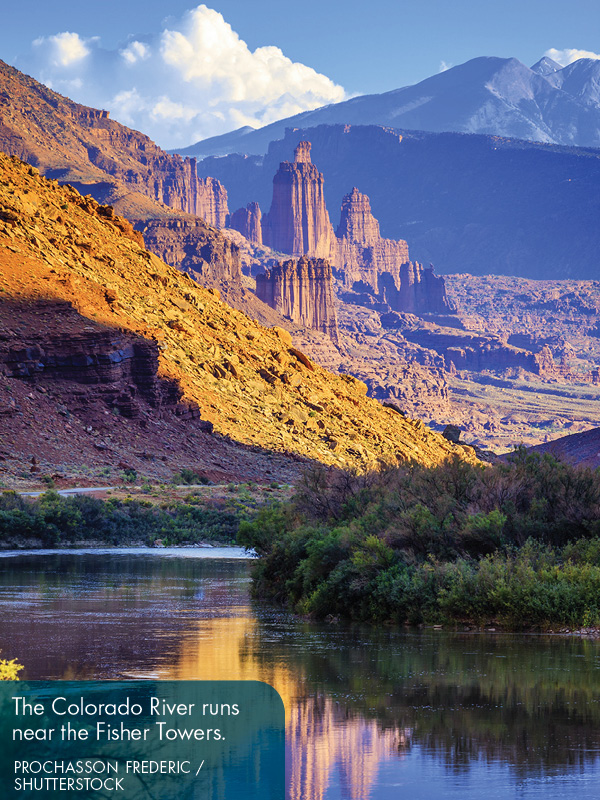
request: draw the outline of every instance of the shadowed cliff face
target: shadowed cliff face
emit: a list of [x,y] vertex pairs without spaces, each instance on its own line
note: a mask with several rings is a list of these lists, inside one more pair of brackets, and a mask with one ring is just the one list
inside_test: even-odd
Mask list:
[[239,232],[250,242],[255,245],[263,245],[262,228],[262,217],[260,208],[257,202],[247,204],[246,208],[241,208],[235,211],[230,217],[227,226]]
[[326,333],[334,343],[339,344],[339,335],[334,300],[331,268],[327,260],[302,257],[297,260],[290,260],[281,263],[257,277],[256,282],[258,297],[281,314],[288,317],[293,321]]

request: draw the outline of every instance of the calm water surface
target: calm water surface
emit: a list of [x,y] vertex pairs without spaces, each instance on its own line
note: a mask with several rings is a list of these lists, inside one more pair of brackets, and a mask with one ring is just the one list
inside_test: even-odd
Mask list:
[[551,637],[406,632],[383,628],[309,624],[273,610],[257,608],[249,599],[249,562],[232,551],[197,550],[0,554],[0,645],[3,657],[19,657],[30,679],[149,677],[171,679],[258,679],[275,685],[287,707],[289,800],[432,800],[600,798],[600,646],[594,642]]

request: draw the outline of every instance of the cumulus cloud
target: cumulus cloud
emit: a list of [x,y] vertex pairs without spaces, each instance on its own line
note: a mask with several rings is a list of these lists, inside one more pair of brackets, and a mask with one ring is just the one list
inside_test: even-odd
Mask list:
[[33,47],[38,49],[39,55],[47,61],[51,67],[60,69],[73,67],[76,64],[84,59],[89,55],[90,51],[84,40],[80,38],[78,34],[73,32],[63,32],[53,36],[39,38],[33,41]]
[[562,66],[566,66],[580,59],[587,59],[600,60],[600,55],[591,51],[576,49],[562,49],[562,50],[551,48],[544,53],[544,56],[550,58],[558,63]]
[[252,51],[218,12],[200,4],[167,28],[150,36],[132,37],[114,50],[103,49],[98,38],[84,39],[76,33],[65,32],[35,40],[29,53],[19,59],[18,66],[53,88],[84,104],[108,109],[115,119],[143,131],[164,147],[178,147],[246,125],[258,127],[288,116],[347,99],[343,88],[305,64],[291,61],[277,46],[263,46]]

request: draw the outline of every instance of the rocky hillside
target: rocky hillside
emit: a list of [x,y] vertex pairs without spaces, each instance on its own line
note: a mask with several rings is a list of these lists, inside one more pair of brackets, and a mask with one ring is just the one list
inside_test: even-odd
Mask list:
[[[228,219],[227,192],[219,181],[211,177],[198,178],[195,160],[168,155],[143,134],[128,128],[110,119],[108,113],[75,103],[0,61],[0,150],[23,159],[35,166],[46,176],[74,186],[84,194],[90,193],[97,201],[108,204],[140,228],[150,224],[147,236],[148,247],[170,264],[192,274],[205,285],[218,286],[223,281],[239,283],[239,258],[236,248],[216,230],[224,227]],[[174,231],[180,231],[179,243],[173,243]]]
[[329,373],[292,346],[288,332],[264,328],[223,303],[215,291],[203,288],[144,249],[131,225],[106,206],[42,176],[18,159],[0,155],[0,262],[2,266],[0,305],[0,416],[3,468],[7,474],[40,470],[45,473],[124,468],[165,477],[188,465],[212,478],[281,479],[296,474],[299,463],[312,461],[361,468],[408,457],[432,464],[455,452],[472,458],[472,450],[453,446],[438,434],[365,396],[366,386],[356,379]]
[[[19,157],[38,167],[43,174],[81,186],[101,200],[114,202],[117,198],[135,205],[132,193],[160,202],[174,209],[201,217],[214,227],[224,227],[227,214],[227,193],[218,181],[211,178],[198,178],[195,159],[169,155],[147,137],[110,119],[108,112],[94,109],[74,103],[6,64],[0,61],[0,150]],[[136,216],[144,216],[144,204],[142,199]]]

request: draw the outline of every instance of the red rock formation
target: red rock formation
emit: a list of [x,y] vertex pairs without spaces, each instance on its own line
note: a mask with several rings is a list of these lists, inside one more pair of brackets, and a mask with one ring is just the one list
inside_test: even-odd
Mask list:
[[282,162],[273,180],[273,198],[270,210],[263,218],[263,242],[273,249],[296,256],[305,255],[317,258],[330,258],[335,241],[333,230],[326,207],[323,190],[323,176],[311,162],[310,155],[310,142],[300,142],[296,149],[294,162]]
[[381,237],[378,222],[372,214],[368,197],[355,188],[342,199],[340,224],[336,232],[337,242],[336,254],[332,256],[335,266],[343,271],[345,287],[351,288],[356,281],[363,281],[371,286],[375,292],[379,293],[379,276],[385,272],[393,276],[397,286],[400,287],[400,267],[409,260],[408,244],[403,240],[389,240]]
[[196,217],[184,219],[178,218],[174,219],[166,218],[149,221],[143,230],[144,241],[147,248],[168,264],[188,273],[204,286],[216,286],[222,281],[240,283],[241,277],[239,251],[236,245]]
[[342,202],[340,223],[336,232],[337,238],[345,238],[352,242],[363,245],[378,244],[381,238],[379,224],[372,214],[369,198],[354,187],[350,193],[343,198]]
[[[183,393],[178,382],[158,377],[159,353],[157,342],[140,337],[104,330],[88,325],[83,333],[76,335],[56,335],[43,342],[34,345],[23,343],[20,347],[0,348],[0,372],[9,377],[28,379],[37,385],[52,382],[79,384],[90,387],[84,392],[73,389],[81,404],[91,405],[98,400],[117,410],[122,417],[137,418],[140,414],[140,401],[146,402],[160,419],[172,413],[187,419],[200,417],[198,404],[182,401]],[[64,310],[57,302],[57,320]]]
[[[348,289],[361,282],[371,288],[379,303],[387,304],[393,310],[414,313],[447,313],[453,310],[447,299],[444,279],[434,275],[433,270],[426,270],[419,264],[410,262],[407,242],[403,240],[396,241],[382,238],[378,222],[372,214],[369,199],[355,187],[343,198],[340,223],[334,236],[325,203],[323,192],[323,176],[311,162],[309,142],[300,142],[296,149],[294,162],[282,162],[273,182],[273,198],[270,211],[263,219],[263,242],[272,248],[289,254],[328,258],[333,266],[343,274],[344,284]],[[238,231],[247,226],[246,218],[242,218]]]
[[261,212],[259,204],[255,202],[247,204],[246,208],[241,208],[235,211],[231,216],[229,220],[228,227],[238,231],[250,242],[257,245],[263,245],[262,237]]
[[325,332],[337,345],[339,341],[337,318],[335,309],[331,266],[327,260],[303,258],[286,261],[257,276],[256,283],[258,297],[281,314],[300,324]]
[[401,265],[396,275],[390,272],[382,272],[379,282],[384,301],[395,311],[411,313],[416,315],[429,314],[446,314],[454,310],[447,297],[444,278],[435,275],[433,267],[425,268],[418,262],[406,262]]
[[59,180],[81,186],[103,203],[102,192],[117,181],[128,189],[182,211],[199,216],[215,227],[224,228],[227,214],[227,193],[217,179],[197,177],[196,160],[167,154],[146,136],[111,120],[108,113],[78,104],[56,93],[0,60],[0,150],[19,157],[40,168],[41,173],[61,176]]

